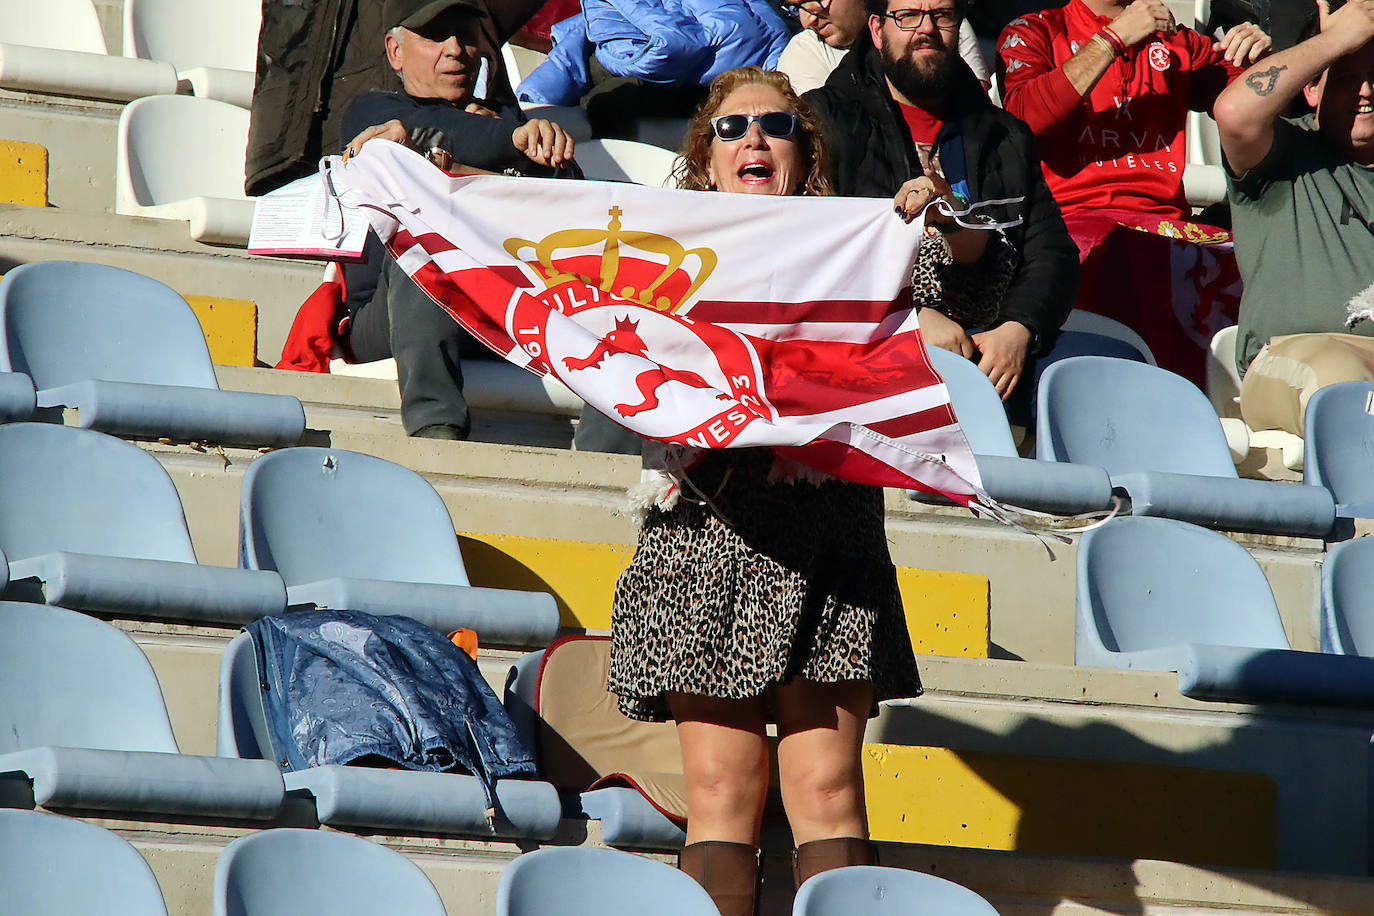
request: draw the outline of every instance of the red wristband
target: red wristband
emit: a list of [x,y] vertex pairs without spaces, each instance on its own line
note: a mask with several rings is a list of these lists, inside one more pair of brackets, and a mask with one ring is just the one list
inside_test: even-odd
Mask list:
[[1101,29],[1101,33],[1111,45],[1118,56],[1123,55],[1126,50],[1126,46],[1124,42],[1110,26],[1105,26]]

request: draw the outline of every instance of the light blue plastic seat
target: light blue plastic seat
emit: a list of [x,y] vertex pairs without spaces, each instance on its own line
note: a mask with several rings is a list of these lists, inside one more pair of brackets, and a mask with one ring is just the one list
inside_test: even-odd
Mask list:
[[1257,563],[1245,548],[1221,534],[1171,519],[1117,518],[1084,533],[1078,551],[1075,633],[1075,662],[1080,665],[1177,672],[1181,694],[1200,699],[1366,706],[1374,704],[1374,660],[1291,650],[1269,584]]
[[850,866],[823,872],[809,879],[799,888],[793,904],[793,916],[850,916],[855,913],[867,916],[998,916],[997,911],[981,896],[959,884],[934,876],[904,869],[873,866]]
[[285,587],[275,574],[197,564],[180,499],[168,474],[157,460],[137,446],[94,431],[40,423],[0,424],[0,547],[9,559],[10,581],[5,596],[90,611],[197,622],[242,623],[285,610]]
[[1354,534],[1351,519],[1374,517],[1374,413],[1374,383],[1352,381],[1334,384],[1318,389],[1308,401],[1304,417],[1304,482],[1329,489],[1336,503],[1337,527],[1334,539],[1344,539]]
[[141,649],[127,636],[109,624],[72,611],[40,605],[0,601],[0,803],[7,807],[43,806],[73,810],[119,811],[147,815],[191,815],[219,820],[268,820],[278,813],[284,796],[282,778],[269,762],[179,754],[157,678]]
[[719,912],[704,889],[688,875],[663,863],[617,850],[588,847],[548,847],[519,856],[503,870],[498,886],[495,911],[497,916],[643,916],[646,912],[659,916],[719,916]]
[[79,820],[32,811],[7,809],[0,811],[0,888],[4,912],[37,916],[168,916],[158,883],[150,867],[132,845],[110,831]]
[[37,402],[36,393],[33,382],[28,376],[21,373],[4,371],[0,373],[0,422],[22,421],[31,419],[36,411]]
[[[555,834],[562,814],[558,793],[550,783],[536,780],[502,779],[495,786],[504,819],[498,820],[494,835],[487,822],[485,798],[478,780],[472,775],[329,765],[283,774],[287,792],[312,798],[318,822],[335,827],[411,833],[418,832],[465,836],[549,840]],[[221,756],[274,761],[282,758],[274,750],[259,692],[260,676],[250,635],[242,632],[230,642],[221,661],[219,695],[218,752]]]
[[[1112,505],[1111,487],[1106,471],[1087,466],[1054,467],[1019,457],[1002,402],[991,382],[974,363],[958,354],[935,347],[928,347],[933,366],[945,381],[956,416],[975,456],[985,491],[999,502],[1030,509],[1068,515],[1109,509]],[[931,498],[914,490],[908,491],[911,498],[925,501]]]
[[1325,556],[1322,571],[1322,592],[1321,647],[1323,652],[1341,655],[1356,655],[1374,658],[1374,538],[1365,537],[1347,541],[1332,547]]
[[1173,518],[1220,529],[1321,537],[1331,530],[1336,506],[1326,488],[1238,478],[1218,417],[1206,397],[1188,380],[1162,369],[1134,361],[1084,355],[1058,361],[1046,370],[1039,385],[1037,456],[1041,461],[1091,464],[1105,469],[1113,485],[1130,497],[1132,515]]
[[[657,808],[638,790],[621,786],[608,786],[580,793],[578,805],[588,818],[601,821],[601,838],[607,845],[620,848],[677,851],[685,842],[685,829]],[[537,701],[538,676],[544,653],[542,650],[525,654],[512,665],[506,684],[504,704],[522,740],[530,748],[539,748]]]
[[295,444],[304,432],[305,416],[299,400],[294,397],[220,390],[202,331],[194,312],[174,290],[149,277],[106,265],[61,261],[44,261],[17,266],[0,280],[0,370],[28,375],[37,389],[37,406],[77,408],[80,426],[123,435],[265,446]]
[[461,626],[475,630],[484,645],[544,646],[555,636],[560,621],[556,601],[551,594],[470,586],[451,519],[442,500],[429,483],[410,470],[383,459],[342,450],[300,447],[275,451],[254,461],[245,474],[241,494],[240,562],[245,568],[277,571],[286,582],[289,603],[381,614],[404,614],[446,633]]
[[283,828],[249,834],[232,841],[219,856],[214,873],[214,916],[302,916],[307,913],[334,916],[382,916],[387,913],[408,916],[448,916],[437,891],[419,867],[400,853],[361,838],[331,832]]

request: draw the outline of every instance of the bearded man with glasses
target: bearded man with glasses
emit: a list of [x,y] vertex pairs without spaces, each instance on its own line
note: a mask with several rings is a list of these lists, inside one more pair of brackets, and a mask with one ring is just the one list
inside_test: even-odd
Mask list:
[[[831,156],[831,179],[839,195],[889,197],[903,190],[906,203],[897,205],[911,215],[939,196],[946,210],[926,209],[927,224],[938,230],[954,263],[942,266],[937,299],[917,299],[925,342],[973,358],[1006,401],[1029,371],[1028,360],[1049,349],[1073,302],[1077,284],[1077,253],[1043,177],[1031,133],[1024,123],[994,106],[957,52],[957,37],[965,12],[964,0],[866,0],[867,32],[822,87],[804,97],[817,111]],[[996,273],[1002,280],[977,314],[948,307],[966,285],[977,285]]]
[[[856,41],[867,39],[867,14],[863,0],[787,0],[803,29],[791,39],[778,60],[776,69],[788,76],[795,91],[800,94],[822,86]],[[958,42],[959,53],[986,90],[991,87],[991,72],[971,25],[965,20],[960,26]]]

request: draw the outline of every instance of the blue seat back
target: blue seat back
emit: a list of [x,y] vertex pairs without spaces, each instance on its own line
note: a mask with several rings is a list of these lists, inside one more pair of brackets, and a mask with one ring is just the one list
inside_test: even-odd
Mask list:
[[410,470],[383,459],[337,449],[299,447],[274,451],[254,461],[245,475],[241,493],[240,564],[248,568],[276,570],[289,586],[341,577],[455,585],[469,585],[451,518],[441,498],[429,483]]
[[1374,657],[1374,537],[1353,539],[1334,546],[1325,555],[1322,572],[1322,602],[1321,647],[1323,652]]
[[857,913],[866,916],[997,916],[997,912],[984,898],[959,884],[934,876],[904,869],[869,866],[851,866],[823,872],[807,880],[798,891],[793,906],[793,916],[850,916]]
[[0,282],[0,369],[28,374],[40,390],[91,379],[208,388],[218,388],[204,335],[193,311],[173,289],[149,277],[106,265],[61,261],[47,261],[21,265],[8,272]]
[[1304,482],[1325,487],[1331,491],[1337,503],[1361,505],[1374,503],[1374,383],[1351,381],[1322,387],[1309,399],[1305,415],[1304,458]]
[[245,632],[241,632],[230,641],[223,654],[219,674],[217,744],[217,756],[248,759],[276,759],[260,693],[260,678],[252,638]]
[[0,602],[0,727],[0,753],[44,746],[56,746],[131,751],[178,752],[163,697],[154,671],[138,645],[115,627],[77,612],[48,606],[14,602]]
[[1003,404],[991,382],[975,364],[959,354],[929,345],[927,349],[932,364],[946,384],[954,411],[974,454],[1013,457],[1018,455]]
[[1140,471],[1156,471],[1235,478],[1236,474],[1220,421],[1205,395],[1188,380],[1162,369],[1134,361],[1097,356],[1077,356],[1057,361],[1043,372],[1037,394],[1038,414],[1037,458],[1097,465],[1112,475]]
[[0,546],[11,562],[58,551],[156,560],[195,563],[195,557],[179,496],[169,476],[157,460],[137,446],[97,432],[49,424],[23,423],[0,425]]
[[313,912],[333,916],[378,916],[382,914],[405,914],[409,916],[447,916],[437,890],[420,869],[404,855],[372,842],[346,834],[303,829],[273,829],[243,836],[230,843],[219,856],[214,875],[214,916],[297,916]]
[[658,916],[719,916],[715,904],[696,881],[670,866],[628,853],[593,847],[547,847],[520,856],[504,868],[498,885],[495,916],[640,916],[648,911]]
[[29,916],[71,916],[100,913],[110,916],[166,916],[167,912],[157,880],[149,866],[133,846],[110,831],[79,820],[28,810],[0,809],[0,891],[4,896],[4,911]]
[[1258,648],[1289,648],[1269,583],[1248,550],[1221,534],[1169,518],[1118,517],[1083,534],[1078,553],[1078,639],[1089,634],[1110,652],[1135,652],[1193,643]]

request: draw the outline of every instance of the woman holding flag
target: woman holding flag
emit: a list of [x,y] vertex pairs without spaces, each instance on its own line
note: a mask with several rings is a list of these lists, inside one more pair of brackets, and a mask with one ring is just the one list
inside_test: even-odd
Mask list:
[[[885,536],[882,490],[811,473],[763,448],[705,451],[692,466],[671,505],[657,501],[642,526],[635,558],[616,586],[609,685],[626,715],[642,720],[676,719],[682,751],[689,820],[679,866],[705,887],[724,916],[749,916],[757,906],[760,826],[770,771],[766,724],[776,722],[781,795],[796,845],[793,862],[796,882],[833,867],[877,862],[868,834],[860,752],[865,725],[880,699],[919,695],[921,688]],[[677,179],[683,189],[786,196],[831,194],[825,152],[815,118],[782,75],[751,67],[725,72],[713,82],[706,102],[690,123]],[[930,201],[936,189],[905,189],[897,208],[915,213]]]

